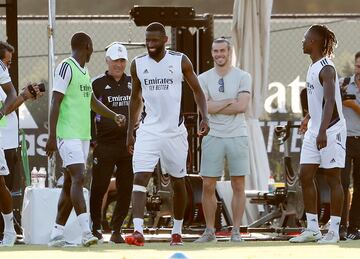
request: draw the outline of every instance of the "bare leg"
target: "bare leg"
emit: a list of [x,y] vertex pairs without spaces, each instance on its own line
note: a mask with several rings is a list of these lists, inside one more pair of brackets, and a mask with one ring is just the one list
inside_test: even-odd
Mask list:
[[7,214],[11,213],[13,208],[12,201],[11,193],[10,192],[6,186],[4,177],[2,176],[0,176],[0,208],[2,213]]
[[215,193],[216,184],[217,178],[215,177],[203,177],[203,181],[202,200],[202,205],[206,222],[206,228],[209,229],[214,229],[215,221],[215,217],[217,205],[217,201]]
[[314,178],[319,165],[317,164],[302,164],[300,170],[300,177],[302,188],[304,204],[305,208],[305,212],[315,214],[317,214],[317,190],[316,185],[314,181]]
[[[134,189],[132,196],[132,206],[133,218],[139,218],[143,219],[144,215],[145,208],[146,202],[146,192],[142,192],[136,191]],[[141,186],[146,187],[151,177],[152,173],[148,172],[139,172],[134,175],[134,185],[137,185]]]
[[334,168],[330,169],[323,169],[326,173],[326,179],[330,187],[331,193],[331,215],[341,217],[342,213],[342,209],[344,197],[344,194],[343,189],[341,183],[341,170],[338,168]]
[[73,207],[70,196],[71,180],[70,173],[66,170],[65,169],[64,176],[64,183],[62,189],[62,191],[59,198],[58,205],[58,211],[56,219],[56,223],[63,226],[65,225]]
[[171,182],[174,193],[173,196],[173,210],[174,218],[177,220],[182,220],[184,217],[185,209],[187,201],[187,196],[185,182],[185,178],[179,178],[171,177]]
[[83,174],[85,167],[84,169],[84,164],[72,164],[74,165],[69,165],[67,168],[70,174],[71,178],[70,198],[77,216],[86,212],[86,205],[83,193],[83,187],[84,179]]
[[243,176],[232,176],[231,179],[231,183],[233,192],[232,203],[231,202],[233,217],[233,227],[237,230],[240,226],[244,211],[245,205],[245,177]]

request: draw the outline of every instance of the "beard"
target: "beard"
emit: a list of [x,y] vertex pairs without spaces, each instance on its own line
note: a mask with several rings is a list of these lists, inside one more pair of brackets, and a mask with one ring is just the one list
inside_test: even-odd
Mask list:
[[217,66],[222,67],[226,66],[226,65],[228,62],[228,60],[224,60],[224,62],[221,62],[215,61],[215,63]]
[[147,48],[148,53],[150,57],[155,57],[159,55],[159,53],[160,55],[163,49],[162,45],[161,47],[159,47],[155,48],[155,51],[150,51],[148,47]]

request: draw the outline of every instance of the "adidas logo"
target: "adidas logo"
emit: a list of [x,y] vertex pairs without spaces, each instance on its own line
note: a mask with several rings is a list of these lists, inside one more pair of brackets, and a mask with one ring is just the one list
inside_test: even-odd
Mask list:
[[0,169],[0,171],[6,171],[6,167],[4,166],[3,165]]
[[105,85],[107,86],[103,89],[110,89],[112,88],[108,85]]
[[336,162],[334,158],[329,162],[331,163],[335,163]]
[[144,74],[148,74],[149,72],[146,68],[143,73]]

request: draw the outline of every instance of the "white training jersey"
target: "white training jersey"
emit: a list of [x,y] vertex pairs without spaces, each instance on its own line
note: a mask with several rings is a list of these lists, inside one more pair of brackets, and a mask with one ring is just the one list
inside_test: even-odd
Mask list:
[[11,80],[7,66],[0,60],[0,85],[3,84],[5,84],[11,82]]
[[[306,82],[307,82],[307,90],[308,106],[310,118],[308,129],[311,133],[317,135],[322,121],[322,117],[324,102],[324,94],[323,87],[320,81],[320,73],[322,69],[326,66],[331,66],[336,70],[333,62],[329,58],[325,57],[310,65],[308,70]],[[344,119],[342,111],[342,105],[340,89],[338,78],[336,74],[335,83],[335,103],[333,112],[331,120],[329,124],[327,132],[331,131],[331,127],[336,124],[340,121],[344,122]]]
[[147,54],[135,58],[137,76],[141,83],[143,102],[144,100],[144,106],[139,130],[141,130],[154,135],[168,137],[180,135],[186,131],[181,113],[182,84],[183,78],[181,62],[183,54],[178,52],[170,51],[166,51],[166,53],[162,60],[158,62],[153,59]]
[[[7,115],[6,116],[7,123],[5,127],[0,127],[0,140],[1,146],[4,150],[16,148],[19,146],[18,122],[18,118],[15,111],[14,111]],[[6,94],[0,86],[0,101],[4,102],[7,96]]]

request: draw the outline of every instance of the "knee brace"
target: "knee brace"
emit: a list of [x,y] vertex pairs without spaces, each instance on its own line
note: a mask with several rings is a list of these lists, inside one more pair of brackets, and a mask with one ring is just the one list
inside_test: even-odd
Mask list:
[[147,191],[146,187],[144,186],[134,184],[133,187],[133,192],[141,192],[146,193]]

